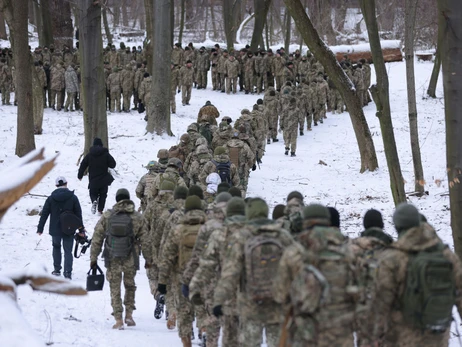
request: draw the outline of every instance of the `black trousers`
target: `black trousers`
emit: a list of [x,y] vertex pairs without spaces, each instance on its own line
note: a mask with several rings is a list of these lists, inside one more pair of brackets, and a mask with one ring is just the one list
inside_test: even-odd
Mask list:
[[104,186],[102,187],[90,188],[89,193],[92,202],[98,199],[99,198],[97,211],[102,212],[104,209],[108,191],[108,186]]

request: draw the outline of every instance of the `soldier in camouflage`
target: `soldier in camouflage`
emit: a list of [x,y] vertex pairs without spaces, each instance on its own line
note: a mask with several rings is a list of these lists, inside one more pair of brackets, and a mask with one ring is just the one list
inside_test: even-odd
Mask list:
[[195,159],[191,161],[190,165],[188,166],[187,177],[188,175],[190,185],[196,184],[200,184],[199,177],[200,173],[201,173],[203,168],[206,164],[212,160],[212,156],[207,146],[206,145],[202,145],[196,148],[195,155]]
[[[124,306],[125,304],[125,322],[128,326],[132,326],[136,325],[132,315],[135,309],[135,295],[136,287],[134,279],[139,266],[139,253],[138,244],[140,245],[143,256],[146,261],[145,266],[148,270],[152,263],[152,258],[149,257],[148,232],[145,227],[142,215],[135,211],[135,205],[130,199],[130,193],[125,189],[119,189],[116,194],[116,203],[112,209],[104,213],[96,225],[93,236],[90,259],[91,259],[91,268],[96,268],[98,255],[101,253],[103,242],[105,244],[103,256],[107,270],[106,277],[110,285],[112,313],[116,321],[112,329],[124,329],[124,323],[122,320],[123,309],[121,295],[121,288],[122,276],[125,289]],[[123,228],[126,235],[131,238],[130,243],[131,247],[126,249],[113,248],[114,244],[110,245],[104,241],[111,237],[111,233],[115,226],[115,217],[121,215],[125,215],[129,217],[130,222],[123,225],[119,222],[117,225]],[[119,252],[128,250],[128,256],[121,258]]]
[[126,64],[124,69],[122,70],[121,75],[122,90],[123,100],[123,109],[126,113],[130,111],[130,101],[133,94],[134,89],[134,85],[135,73],[132,68],[130,64]]
[[182,166],[182,162],[176,158],[169,158],[168,161],[167,167],[164,172],[159,174],[155,179],[152,185],[152,188],[146,192],[148,199],[148,204],[156,198],[160,190],[161,183],[165,180],[172,182],[176,187],[181,186],[187,187],[182,177],[180,176],[179,171]]
[[188,105],[191,97],[191,92],[194,80],[194,72],[193,65],[191,60],[187,60],[185,66],[182,67],[179,72],[179,76],[180,84],[182,88],[182,102],[183,106]]
[[71,112],[74,111],[74,106],[77,94],[79,90],[79,86],[78,79],[76,72],[75,72],[73,64],[72,64],[67,67],[65,74],[65,81],[66,97],[67,95],[65,106],[64,108],[65,112],[69,111],[69,106]]
[[207,85],[207,76],[208,72],[210,69],[210,62],[209,55],[204,46],[199,49],[199,53],[197,57],[197,61],[196,65],[197,71],[197,89],[206,89]]
[[120,112],[121,110],[120,100],[121,92],[121,75],[119,70],[117,66],[112,68],[112,73],[108,76],[107,83],[107,88],[110,94],[111,102],[110,108],[110,112]]
[[12,87],[13,80],[11,67],[7,64],[6,63],[6,59],[2,58],[2,64],[0,72],[1,74],[0,79],[1,87],[2,101],[2,105],[11,105],[10,99],[10,95]]
[[255,161],[256,159],[254,154],[248,145],[244,141],[239,138],[239,132],[235,129],[232,137],[226,144],[231,162],[238,168],[239,177],[240,181],[240,187],[242,187],[243,191],[246,191],[248,186],[248,181],[250,170],[256,170]]
[[208,123],[211,125],[216,126],[217,124],[217,120],[220,116],[220,112],[218,110],[210,101],[206,101],[205,105],[204,106],[200,108],[197,118],[197,122],[198,124],[203,123]]
[[296,157],[295,151],[296,153],[298,127],[301,117],[301,113],[296,104],[297,100],[295,98],[291,98],[289,107],[288,107],[282,111],[281,118],[281,129],[283,133],[285,148],[285,155],[289,155],[289,149],[291,157]]
[[[52,108],[60,112],[62,105],[62,92],[65,87],[65,71],[61,64],[57,64],[52,67],[50,72],[51,92]],[[56,109],[55,106],[55,101],[56,103]]]
[[160,165],[155,161],[149,161],[146,167],[149,172],[142,176],[137,186],[136,191],[136,195],[140,200],[140,211],[143,212],[147,209],[147,197],[146,192],[150,190],[153,183],[160,171]]
[[220,164],[224,164],[229,163],[230,170],[230,176],[229,178],[231,182],[227,182],[236,187],[241,188],[237,167],[232,163],[231,164],[229,156],[225,147],[217,147],[214,152],[213,160],[205,164],[199,176],[200,185],[203,190],[207,187],[206,180],[207,176],[213,172],[217,172],[217,166]]

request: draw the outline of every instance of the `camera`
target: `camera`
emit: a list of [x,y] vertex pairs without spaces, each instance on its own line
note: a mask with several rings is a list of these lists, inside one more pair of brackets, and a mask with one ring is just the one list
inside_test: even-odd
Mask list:
[[[74,258],[78,258],[82,255],[80,254],[85,254],[87,250],[91,245],[92,239],[89,239],[87,235],[81,236],[78,232],[74,237],[76,244],[74,250]],[[80,252],[78,252],[79,244],[82,245]]]

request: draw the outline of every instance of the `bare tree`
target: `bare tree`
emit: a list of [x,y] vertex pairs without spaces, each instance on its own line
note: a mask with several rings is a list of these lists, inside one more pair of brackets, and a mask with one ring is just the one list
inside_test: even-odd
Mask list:
[[69,1],[57,0],[49,0],[50,10],[53,19],[52,21],[52,25],[55,47],[61,49],[65,44],[69,47],[73,47],[73,25],[71,15],[71,7]]
[[41,41],[41,45],[44,46],[49,46],[54,43],[52,27],[52,20],[50,12],[49,0],[40,0],[40,11],[42,24]]
[[185,1],[187,0],[180,0],[180,24],[178,41],[181,45],[182,44],[183,34],[185,22]]
[[223,17],[225,34],[228,51],[234,48],[234,43],[236,39],[236,36],[238,24],[238,18],[240,14],[241,4],[241,0],[223,0]]
[[33,108],[32,105],[32,97],[31,56],[29,53],[28,40],[28,13],[29,7],[20,2],[13,0],[0,0],[0,10],[4,15],[9,27],[11,45],[14,52],[24,52],[21,54],[14,54],[15,82],[17,97],[19,101],[18,106],[17,122],[16,155],[21,157],[35,149]]
[[107,15],[107,11],[106,7],[103,7],[102,10],[102,14],[103,24],[107,41],[112,44],[113,40],[113,36],[109,27]]
[[3,12],[0,12],[0,39],[6,40],[8,39],[6,29],[5,16],[4,18]]
[[271,0],[254,0],[255,21],[253,33],[250,46],[252,51],[256,51],[259,47],[263,47],[265,45],[262,41],[262,36],[264,27],[265,27],[267,15],[271,4]]
[[438,31],[438,41],[436,51],[434,64],[429,84],[427,91],[427,95],[433,98],[436,98],[436,90],[437,84],[442,62],[441,49],[443,37],[443,33],[439,29]]
[[389,97],[389,83],[381,46],[375,8],[375,0],[360,0],[362,12],[364,17],[368,32],[371,51],[377,78],[377,84],[371,87],[371,92],[378,111],[376,114],[379,119],[381,128],[385,154],[390,178],[390,185],[395,205],[406,201],[406,197],[404,187],[404,181],[402,175],[396,144],[391,116]]
[[447,169],[449,188],[451,220],[451,225],[455,250],[456,254],[462,259],[462,209],[462,138],[460,135],[462,131],[462,116],[460,112],[462,105],[462,99],[460,96],[462,92],[462,57],[460,53],[462,49],[462,3],[458,0],[438,0],[439,24],[439,29],[442,39],[440,48],[441,52],[443,71],[443,80],[445,100],[446,138],[446,147]]
[[417,5],[419,0],[406,0],[405,9],[405,48],[406,70],[407,87],[408,107],[411,146],[414,170],[415,182],[415,191],[420,196],[424,194],[424,186],[425,184],[421,156],[419,141],[418,124],[418,117],[416,99],[414,64],[414,43],[415,35],[414,35]]
[[156,62],[153,67],[153,76],[155,76],[152,81],[151,107],[146,108],[149,110],[147,127],[146,128],[147,132],[152,133],[156,132],[159,135],[165,133],[172,135],[170,124],[170,85],[171,73],[170,67],[171,59],[170,54],[164,54],[171,51],[170,33],[171,21],[170,13],[171,0],[156,0],[154,4],[154,17],[153,56]]
[[286,52],[289,52],[289,49],[291,37],[291,16],[288,10],[286,8],[285,17],[285,31],[284,48]]
[[359,149],[361,160],[361,165],[360,172],[368,171],[374,171],[378,168],[378,164],[374,145],[371,134],[358,97],[354,88],[350,80],[338,63],[334,55],[321,39],[306,13],[300,0],[284,0],[286,6],[305,42],[316,59],[322,63],[326,72],[339,91],[348,108]]
[[83,153],[87,153],[95,137],[101,138],[104,144],[108,144],[108,135],[106,105],[106,95],[103,64],[103,47],[101,27],[101,20],[102,14],[101,5],[93,0],[81,0],[79,4],[80,20],[79,27],[80,45],[79,43],[81,66],[82,94],[81,106],[83,106],[84,118],[85,146]]

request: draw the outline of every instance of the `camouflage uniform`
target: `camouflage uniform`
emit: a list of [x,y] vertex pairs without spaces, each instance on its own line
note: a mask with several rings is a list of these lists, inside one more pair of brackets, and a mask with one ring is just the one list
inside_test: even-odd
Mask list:
[[235,94],[236,94],[237,90],[237,79],[239,75],[240,71],[240,65],[239,63],[234,57],[230,56],[230,57],[225,63],[226,88],[226,93],[230,95],[231,91]]
[[171,97],[170,101],[171,111],[172,113],[176,113],[176,96],[177,88],[179,91],[180,86],[179,77],[179,73],[180,69],[176,66],[171,67]]
[[[416,252],[423,251],[442,244],[432,227],[424,223],[419,226],[411,228],[400,233],[397,241],[380,255],[376,278],[371,301],[370,324],[369,337],[372,342],[377,341],[384,347],[429,346],[448,346],[450,328],[443,333],[434,333],[430,331],[423,331],[407,324],[402,313],[399,309],[400,305],[400,299],[404,293],[410,256]],[[459,258],[446,246],[443,251],[444,257],[452,263],[456,289],[456,300],[455,304],[460,315],[462,311],[462,265]]]
[[295,72],[293,67],[291,68],[288,66],[287,65],[284,69],[284,83],[289,82],[293,83],[291,84],[294,85],[295,85]]
[[144,77],[143,77],[145,72],[145,68],[141,67],[135,71],[134,82],[134,104],[136,109],[138,108],[138,104],[140,99],[139,94],[139,90]]
[[10,95],[12,87],[13,80],[12,75],[12,71],[9,65],[5,64],[1,67],[1,76],[0,80],[1,86],[2,101],[2,105],[10,105]]
[[120,74],[121,82],[122,86],[123,100],[123,109],[126,113],[130,111],[130,103],[134,88],[134,80],[135,74],[131,66],[129,64],[125,66],[125,67]]
[[120,112],[121,110],[120,104],[121,88],[121,76],[119,71],[118,68],[114,67],[112,72],[109,76],[107,82],[107,88],[110,93],[111,100],[110,111],[113,112]]
[[278,128],[279,108],[279,103],[277,95],[273,96],[265,93],[264,101],[265,113],[268,120],[268,139],[277,139]]
[[255,164],[255,155],[247,144],[243,141],[238,138],[233,138],[227,142],[226,145],[230,154],[230,159],[238,161],[233,163],[238,169],[239,176],[240,182],[239,186],[246,192],[248,185],[248,181],[250,170]]
[[136,195],[140,200],[140,208],[143,213],[146,210],[147,206],[147,196],[146,192],[149,191],[155,180],[158,174],[159,168],[155,169],[150,169],[146,174],[142,176],[136,188]]
[[146,109],[146,114],[149,114],[148,110],[150,109],[151,93],[152,85],[152,80],[151,76],[149,76],[142,79],[144,80],[141,83],[139,90],[139,97],[140,99],[143,103]]
[[57,64],[51,68],[50,74],[51,92],[52,107],[55,108],[55,100],[57,104],[56,106],[56,110],[60,111],[62,106],[62,92],[65,87],[65,71],[61,64]]
[[111,68],[114,68],[120,65],[121,63],[120,58],[120,54],[113,48],[108,54],[109,62],[109,66],[110,64]]
[[280,91],[284,83],[283,81],[284,75],[285,59],[277,54],[276,56],[273,60],[273,73],[275,77],[276,81],[276,88],[279,92]]
[[215,52],[211,54],[210,58],[211,66],[212,78],[212,82],[213,90],[219,90],[220,88],[219,76],[218,69],[218,65],[219,57],[217,53]]
[[221,122],[218,128],[213,137],[211,147],[212,151],[213,151],[219,146],[224,146],[230,140],[233,133],[233,128],[226,122]]
[[218,59],[217,66],[219,81],[219,89],[223,92],[225,92],[225,72],[226,74],[225,68],[225,64],[228,59],[228,54],[224,52],[223,53]]
[[262,67],[265,69],[263,73],[263,87],[265,91],[265,93],[272,84],[274,87],[273,65],[273,61],[274,57],[272,53],[267,53],[263,58]]
[[[205,214],[202,210],[192,209],[194,210],[187,211],[181,221],[171,232],[167,239],[163,248],[161,261],[159,265],[159,283],[164,284],[168,283],[168,280],[175,265],[178,264],[180,273],[183,273],[185,264],[181,264],[179,263],[181,256],[180,252],[182,239],[183,234],[190,228],[194,226],[200,227],[206,220]],[[188,339],[191,335],[191,328],[194,318],[194,305],[179,292],[179,304],[177,307],[177,312],[179,324],[179,336],[183,339]]]
[[[204,165],[203,169],[199,175],[199,179],[200,185],[204,191],[207,187],[206,178],[210,173],[217,172],[217,168],[214,162],[219,163],[225,163],[230,162],[230,157],[226,154],[219,155],[213,155],[213,161],[210,161]],[[230,178],[233,186],[241,188],[240,181],[238,173],[237,168],[233,163],[230,163]]]
[[77,75],[74,69],[71,65],[69,65],[66,70],[65,75],[65,81],[67,98],[66,99],[65,108],[66,112],[69,108],[70,105],[70,111],[74,111],[73,106],[75,103],[76,96],[78,91],[79,91],[79,85]]
[[206,164],[212,160],[212,156],[208,149],[204,144],[196,148],[195,155],[195,159],[191,160],[190,164],[188,168],[187,174],[189,178],[190,185],[200,185],[199,175]]
[[197,118],[197,123],[207,122],[211,125],[217,125],[217,121],[216,119],[220,117],[220,114],[218,110],[215,106],[210,103],[205,105],[204,105],[199,111]]
[[184,66],[180,69],[179,73],[180,77],[180,81],[182,88],[182,102],[183,106],[185,105],[189,105],[189,102],[191,97],[191,93],[192,87],[194,80],[194,69],[191,67]]
[[245,62],[244,68],[245,72],[245,86],[246,94],[255,92],[254,91],[255,83],[255,60],[252,55],[247,55],[247,59]]
[[364,93],[365,89],[364,82],[364,78],[362,68],[358,64],[355,69],[353,71],[353,80],[352,80],[356,89],[357,94],[359,98],[361,106],[365,106]]
[[[139,266],[139,258],[136,244],[132,251],[132,255],[125,259],[121,258],[110,259],[107,255],[106,250],[106,246],[103,255],[107,269],[106,278],[110,285],[111,299],[111,303],[113,310],[113,315],[116,320],[121,320],[123,311],[120,286],[122,281],[122,275],[125,289],[125,294],[124,301],[126,316],[131,315],[135,307],[135,295],[136,287],[134,279]],[[143,221],[143,217],[135,210],[135,206],[133,202],[129,200],[121,200],[114,205],[112,209],[104,213],[96,225],[92,240],[91,255],[90,257],[92,262],[96,262],[108,233],[109,219],[113,213],[121,212],[129,214],[132,222],[134,238],[140,243],[143,256],[148,264],[152,264],[152,259],[149,257],[148,232]]]
[[295,154],[296,150],[297,143],[298,127],[301,117],[301,112],[297,107],[296,102],[291,102],[289,107],[283,110],[281,117],[281,128],[283,129],[283,133],[284,141],[286,152],[290,149],[291,154]]
[[174,65],[179,66],[183,66],[185,61],[184,60],[184,51],[180,47],[174,46],[171,53],[171,60]]
[[203,89],[207,88],[207,75],[210,68],[210,62],[208,53],[202,49],[200,49],[199,52],[196,66],[197,66],[197,79],[198,88]]
[[[278,346],[280,330],[280,322],[282,311],[280,304],[272,300],[261,303],[255,302],[249,295],[247,291],[247,287],[250,280],[245,270],[246,266],[246,254],[245,247],[247,240],[257,235],[264,234],[270,237],[278,240],[283,248],[290,246],[293,242],[292,237],[285,231],[272,221],[265,218],[261,215],[257,215],[248,223],[248,227],[240,230],[232,236],[229,246],[227,257],[223,266],[221,276],[214,293],[214,302],[215,306],[222,305],[230,299],[237,290],[238,290],[238,310],[240,314],[240,334],[239,339],[241,344],[250,347],[261,346],[263,327],[266,331],[267,343],[268,347],[273,347]],[[240,283],[240,289],[238,289]]]
[[176,187],[181,186],[187,187],[183,179],[180,175],[178,169],[167,165],[165,172],[159,174],[155,179],[149,191],[147,191],[148,203],[154,199],[158,194],[160,190],[160,186],[163,181],[166,180],[170,181],[174,183]]
[[363,72],[364,86],[364,92],[363,99],[366,105],[369,103],[370,99],[369,93],[368,90],[371,85],[371,69],[370,65],[366,62],[364,62],[362,68]]

